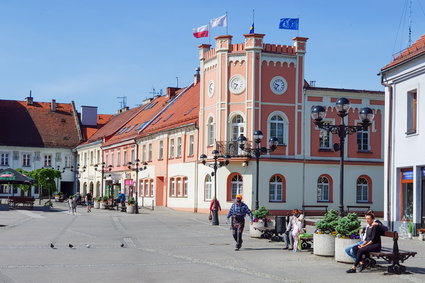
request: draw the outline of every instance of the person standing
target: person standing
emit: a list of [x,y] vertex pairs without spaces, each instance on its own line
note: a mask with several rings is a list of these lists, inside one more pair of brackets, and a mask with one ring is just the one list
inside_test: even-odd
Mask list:
[[68,200],[69,210],[69,214],[75,215],[74,214],[76,213],[76,209],[77,205],[76,198],[75,196],[71,196]]
[[88,213],[91,212],[91,209],[93,205],[93,198],[91,193],[89,191],[86,196],[87,211]]
[[209,219],[212,220],[212,215],[213,211],[217,210],[217,214],[219,210],[220,212],[221,210],[221,208],[220,203],[215,196],[214,196],[211,202],[210,207],[210,215]]
[[231,226],[233,237],[236,243],[235,251],[238,251],[241,247],[243,242],[242,238],[242,234],[244,229],[245,221],[245,216],[248,214],[250,217],[250,224],[254,223],[253,222],[253,216],[251,211],[248,207],[242,200],[242,195],[238,194],[236,197],[236,202],[233,203],[228,213],[226,222],[227,224],[232,216],[232,221]]
[[301,251],[300,247],[299,246],[299,235],[303,233],[304,223],[304,216],[302,213],[297,219],[297,220],[293,226],[292,230],[293,246],[293,250],[294,252]]
[[291,245],[291,249],[295,248],[294,247],[294,240],[292,231],[296,224],[300,215],[300,211],[298,209],[294,209],[291,216],[285,232],[283,235],[283,239],[285,244],[285,247],[282,249],[289,249],[289,245]]

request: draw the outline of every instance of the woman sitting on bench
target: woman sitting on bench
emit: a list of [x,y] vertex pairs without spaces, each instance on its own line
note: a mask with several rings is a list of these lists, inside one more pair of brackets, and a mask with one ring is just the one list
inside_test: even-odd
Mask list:
[[363,243],[357,246],[353,247],[353,253],[356,254],[356,260],[353,266],[346,273],[356,273],[356,269],[359,265],[359,272],[361,272],[367,265],[362,261],[363,255],[367,256],[371,252],[376,252],[381,250],[381,233],[382,235],[381,229],[379,225],[372,225],[374,222],[374,218],[375,218],[373,213],[367,213],[365,216],[367,224],[368,229],[366,229],[366,233],[365,238]]

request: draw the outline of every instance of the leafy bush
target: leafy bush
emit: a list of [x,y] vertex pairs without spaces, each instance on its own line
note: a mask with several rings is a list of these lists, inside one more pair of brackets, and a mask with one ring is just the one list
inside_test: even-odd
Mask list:
[[359,230],[361,226],[361,224],[356,213],[351,213],[346,216],[338,219],[335,229],[338,235],[338,237],[345,238],[359,238]]
[[409,221],[408,228],[408,233],[413,234],[413,225],[412,220],[410,223]]
[[325,214],[324,219],[323,219],[316,222],[316,226],[317,230],[316,232],[321,233],[330,233],[334,232],[338,222],[338,212],[335,210],[330,210]]
[[131,197],[129,198],[127,203],[129,204],[127,205],[134,205],[135,204],[135,200],[134,197]]
[[98,202],[102,201],[102,197],[99,196],[95,198],[94,197],[94,201]]
[[266,218],[266,217],[271,215],[271,213],[263,206],[262,205],[259,209],[254,211],[253,214],[253,218],[257,219],[261,219]]
[[104,196],[100,199],[105,202],[108,201],[108,197],[106,196]]

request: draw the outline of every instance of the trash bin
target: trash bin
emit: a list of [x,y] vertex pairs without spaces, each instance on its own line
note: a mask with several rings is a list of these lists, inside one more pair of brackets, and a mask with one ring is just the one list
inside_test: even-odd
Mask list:
[[275,226],[276,234],[283,234],[286,230],[286,220],[285,216],[276,216],[275,219]]

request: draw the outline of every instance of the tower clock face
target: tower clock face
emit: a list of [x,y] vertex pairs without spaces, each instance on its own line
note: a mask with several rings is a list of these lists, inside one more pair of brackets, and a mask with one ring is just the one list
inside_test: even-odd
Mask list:
[[277,76],[273,78],[270,83],[270,87],[273,93],[280,95],[286,92],[287,88],[287,84],[286,80],[283,77]]
[[214,81],[210,81],[208,85],[208,93],[209,97],[212,97],[214,94]]
[[234,75],[229,81],[229,88],[231,92],[235,94],[239,94],[243,92],[245,90],[246,86],[246,82],[244,78],[240,75]]

